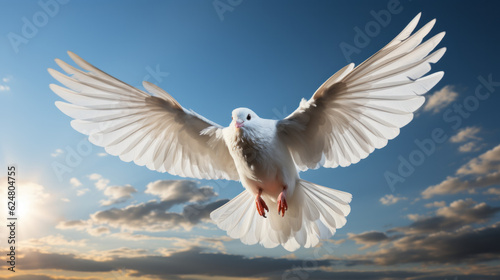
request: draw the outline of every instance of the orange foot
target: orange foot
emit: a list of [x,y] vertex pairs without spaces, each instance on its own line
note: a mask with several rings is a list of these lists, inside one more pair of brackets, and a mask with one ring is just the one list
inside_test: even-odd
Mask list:
[[281,213],[282,217],[284,217],[285,211],[288,210],[288,207],[286,199],[286,186],[285,186],[279,196],[277,200],[278,204],[278,213],[279,215],[281,211]]
[[256,203],[256,207],[259,214],[259,215],[265,217],[263,218],[267,218],[265,215],[265,211],[266,209],[268,213],[269,211],[268,207],[265,202],[262,198],[261,196],[262,192],[262,189],[259,189],[259,192],[255,199]]

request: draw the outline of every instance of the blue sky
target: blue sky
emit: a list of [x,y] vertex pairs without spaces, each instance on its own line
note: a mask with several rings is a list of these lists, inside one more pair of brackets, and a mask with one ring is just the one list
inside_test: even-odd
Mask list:
[[[380,279],[384,277],[422,279],[490,279],[498,278],[498,246],[483,252],[441,250],[438,245],[468,240],[466,234],[490,232],[499,236],[500,146],[498,85],[484,86],[485,80],[500,81],[497,4],[486,1],[467,3],[452,1],[273,1],[69,1],[44,0],[38,1],[0,1],[0,101],[4,106],[0,113],[0,161],[4,169],[11,163],[19,167],[19,203],[26,205],[20,218],[20,250],[27,262],[20,261],[17,273],[8,273],[4,262],[0,279],[139,279],[175,279],[280,279],[295,266],[305,268],[303,260],[314,258],[319,264],[307,272],[309,279],[353,278]],[[428,100],[397,138],[359,163],[346,168],[311,170],[300,174],[304,179],[353,194],[352,211],[345,226],[320,250],[303,249],[291,254],[285,250],[242,245],[239,240],[231,240],[204,217],[191,224],[136,228],[124,221],[119,223],[97,218],[99,212],[136,208],[153,200],[161,204],[160,195],[147,191],[157,180],[183,180],[167,173],[161,174],[105,154],[103,149],[89,144],[85,137],[71,128],[69,119],[53,105],[59,98],[47,86],[57,82],[47,73],[47,68],[58,69],[55,58],[71,62],[65,51],[71,50],[109,74],[140,88],[143,80],[149,80],[167,91],[184,106],[222,125],[230,124],[230,111],[242,106],[251,108],[262,117],[279,119],[292,112],[303,98],[309,98],[328,77],[351,61],[358,64],[389,42],[420,11],[422,16],[418,27],[435,18],[437,22],[430,36],[442,31],[448,32],[440,45],[448,48],[447,53],[432,69],[445,71],[445,77],[427,94]],[[435,143],[435,149],[406,177],[397,170],[401,163],[420,150],[415,140],[431,139],[435,129],[446,134],[446,142]],[[243,190],[238,182],[198,180],[194,183],[179,181],[181,188],[209,186],[217,193],[199,204],[232,198]],[[374,16],[382,11],[392,11],[390,19],[375,31],[364,46],[356,45],[356,26],[362,30],[377,20]],[[217,269],[224,256],[231,256],[236,265],[256,267],[253,275],[233,269],[223,272]],[[181,270],[161,271],[161,263],[172,265],[184,257],[196,260],[191,274]],[[152,265],[149,273],[128,263],[134,260]],[[341,49],[342,44],[357,47],[357,52],[347,56]],[[390,172],[405,179],[391,185],[386,178]],[[162,210],[180,213],[190,201]],[[437,249],[447,252],[436,259],[430,257]],[[475,96],[478,85],[483,95],[490,94],[482,100]],[[60,255],[67,259],[68,265],[55,263]],[[36,258],[45,259],[46,265],[33,265]],[[454,110],[463,105],[464,115]],[[1,240],[2,256],[7,245]],[[215,6],[228,9],[219,13]],[[164,258],[157,264],[152,258]],[[426,248],[413,253],[415,247]],[[441,235],[449,238],[436,241]]]

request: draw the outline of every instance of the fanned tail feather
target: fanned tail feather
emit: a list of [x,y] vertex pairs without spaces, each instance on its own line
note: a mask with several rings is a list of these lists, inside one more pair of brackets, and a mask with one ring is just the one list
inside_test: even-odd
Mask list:
[[283,218],[277,213],[277,204],[264,196],[263,197],[270,210],[267,220],[259,215],[255,208],[255,196],[246,190],[233,199],[211,213],[211,217],[221,229],[225,230],[230,237],[241,240],[244,244],[252,245],[258,243],[269,249],[281,245],[288,251],[294,251],[301,247],[307,248],[316,246],[321,239],[327,239],[334,235],[337,229],[345,225],[347,216],[350,212],[349,204],[352,198],[351,194],[321,186],[304,180],[299,179],[292,196],[288,198],[289,209]]

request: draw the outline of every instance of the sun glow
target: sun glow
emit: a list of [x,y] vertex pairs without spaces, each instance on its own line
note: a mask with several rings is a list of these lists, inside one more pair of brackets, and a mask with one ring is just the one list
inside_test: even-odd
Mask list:
[[18,192],[17,203],[17,215],[18,219],[23,219],[30,220],[42,214],[43,210],[41,207],[44,202],[50,195],[44,192],[44,187],[38,184],[30,182],[22,183],[19,186]]
[[40,226],[46,218],[48,212],[46,211],[47,201],[50,196],[45,190],[43,186],[34,182],[19,181],[16,188],[15,209],[15,215],[23,236],[27,237],[34,233],[32,230],[36,229],[40,229]]

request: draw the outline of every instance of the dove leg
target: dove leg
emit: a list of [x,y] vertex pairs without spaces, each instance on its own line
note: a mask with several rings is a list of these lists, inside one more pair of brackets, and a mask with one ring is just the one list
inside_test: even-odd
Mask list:
[[284,217],[285,211],[288,210],[288,207],[286,199],[287,187],[285,186],[284,185],[283,190],[278,197],[277,201],[278,203],[278,215],[281,212],[282,217]]
[[262,198],[261,196],[262,194],[262,189],[259,189],[259,191],[255,199],[257,211],[258,211],[259,215],[264,216],[262,217],[266,218],[265,214],[265,210],[269,211],[268,207],[265,202]]

